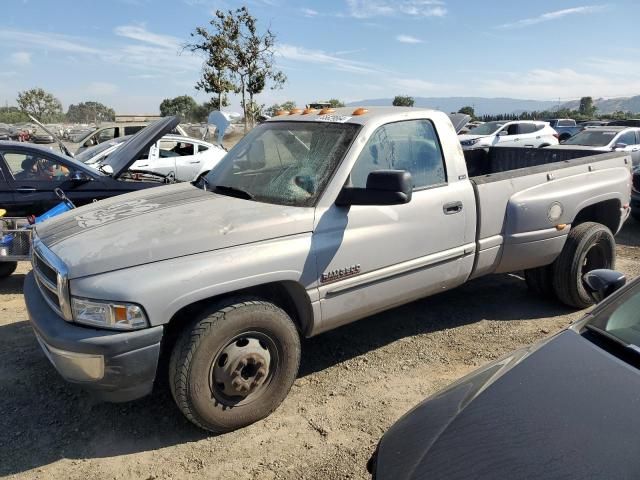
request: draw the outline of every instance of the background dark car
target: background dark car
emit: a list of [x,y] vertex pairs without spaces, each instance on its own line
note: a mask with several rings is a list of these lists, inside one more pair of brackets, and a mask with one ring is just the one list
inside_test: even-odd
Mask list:
[[140,131],[107,160],[113,173],[108,175],[65,155],[32,144],[13,142],[0,142],[0,208],[7,210],[6,217],[25,217],[31,215],[40,215],[61,202],[53,191],[57,188],[61,188],[69,199],[77,206],[121,194],[163,184],[166,180],[159,176],[139,175],[128,171],[128,167],[156,141],[177,125],[178,119],[174,117],[167,117]]
[[[640,278],[596,307],[594,311],[568,329],[527,349],[522,349],[489,364],[456,382],[413,409],[387,431],[369,463],[369,468],[376,480],[433,479],[512,479],[535,478],[553,479],[586,478],[631,479],[640,476],[640,415],[640,289]],[[624,275],[607,270],[601,270],[586,274],[594,298],[601,299],[624,285]]]

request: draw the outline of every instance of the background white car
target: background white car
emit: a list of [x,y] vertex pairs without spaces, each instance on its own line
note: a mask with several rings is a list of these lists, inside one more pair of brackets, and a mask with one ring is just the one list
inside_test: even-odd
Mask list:
[[600,127],[589,127],[568,139],[560,145],[552,148],[580,150],[592,150],[605,152],[616,151],[625,151],[631,154],[633,165],[636,166],[640,164],[640,128],[617,126],[604,126]]
[[[132,164],[129,170],[146,171],[157,173],[168,176],[174,176],[177,181],[194,181],[207,173],[228,153],[222,147],[200,140],[189,137],[177,135],[166,135],[151,147],[148,153]],[[97,168],[104,159],[124,143],[126,138],[101,144],[85,151],[75,157],[89,165]]]
[[473,129],[467,134],[458,136],[463,149],[481,148],[495,146],[526,147],[544,147],[559,144],[556,131],[550,127],[549,122],[537,121],[494,121],[487,122]]

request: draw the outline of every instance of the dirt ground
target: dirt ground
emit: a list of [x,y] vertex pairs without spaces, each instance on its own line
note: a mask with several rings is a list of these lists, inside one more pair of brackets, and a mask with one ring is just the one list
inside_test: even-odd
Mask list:
[[[18,479],[252,479],[368,479],[364,465],[382,433],[404,412],[433,392],[475,368],[514,349],[554,333],[583,314],[528,294],[523,279],[516,275],[494,276],[476,280],[458,289],[380,314],[309,340],[303,343],[303,365],[298,379],[284,404],[270,418],[236,432],[212,437],[197,429],[181,416],[165,390],[131,404],[95,404],[90,397],[63,382],[42,354],[28,324],[22,296],[22,283],[29,266],[22,263],[18,273],[0,284],[0,476]],[[633,278],[640,274],[640,225],[631,219],[618,237],[618,268]]]

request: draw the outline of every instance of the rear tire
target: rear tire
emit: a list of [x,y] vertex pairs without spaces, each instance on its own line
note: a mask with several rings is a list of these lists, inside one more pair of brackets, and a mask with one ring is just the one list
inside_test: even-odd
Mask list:
[[297,375],[300,361],[300,337],[292,320],[283,310],[271,303],[247,298],[241,299],[236,298],[220,304],[212,311],[207,312],[181,334],[172,352],[169,368],[170,387],[175,401],[182,412],[190,421],[201,428],[216,433],[228,432],[251,424],[266,417],[276,409],[287,395]]
[[0,279],[8,277],[12,274],[14,273],[17,268],[17,262],[0,262]]
[[527,286],[533,293],[549,298],[555,297],[555,292],[553,282],[554,269],[553,264],[525,270],[524,275]]
[[602,224],[591,222],[585,222],[574,227],[570,232],[564,247],[554,264],[554,290],[559,300],[566,305],[582,309],[594,304],[584,288],[582,278],[585,273],[592,270],[602,268],[613,269],[615,265],[615,240],[610,230]]

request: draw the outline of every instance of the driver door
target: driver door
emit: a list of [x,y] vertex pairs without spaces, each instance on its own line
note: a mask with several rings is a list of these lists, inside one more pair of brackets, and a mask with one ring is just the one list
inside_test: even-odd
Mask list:
[[[518,124],[513,124],[505,125],[496,135],[496,145],[501,146],[518,146],[519,139],[518,135],[519,133],[518,128]],[[501,135],[499,134],[506,131],[506,136],[504,133]]]
[[471,270],[473,259],[473,232],[466,226],[475,224],[475,205],[471,182],[448,178],[443,153],[433,125],[429,120],[409,120],[381,126],[369,139],[351,171],[350,186],[365,188],[369,172],[385,169],[405,170],[412,174],[413,192],[411,202],[402,205],[341,207],[334,205],[322,212],[317,212],[312,247],[316,260],[323,330],[336,327],[356,317],[362,317],[454,286],[464,281]]

